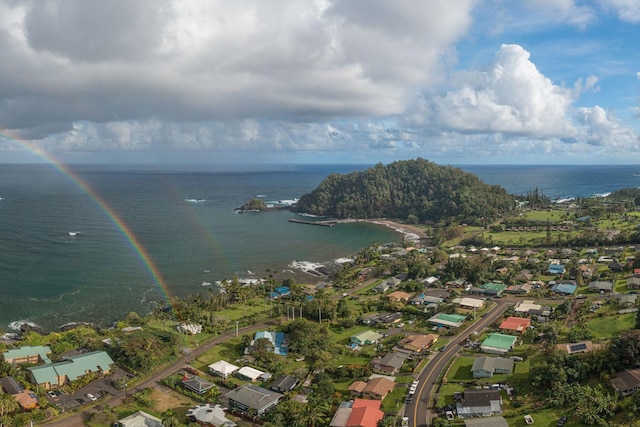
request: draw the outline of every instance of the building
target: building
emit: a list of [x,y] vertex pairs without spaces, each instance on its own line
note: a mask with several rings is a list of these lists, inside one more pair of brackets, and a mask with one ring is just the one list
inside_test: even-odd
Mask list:
[[38,406],[39,401],[37,395],[33,392],[27,389],[20,383],[10,376],[0,378],[0,394],[4,389],[4,392],[12,396],[18,403],[23,410],[33,409]]
[[49,365],[51,362],[48,356],[51,354],[51,349],[47,346],[24,346],[16,349],[7,350],[7,351],[3,353],[4,359],[7,363],[17,365],[26,364],[35,365],[44,363]]
[[126,417],[119,420],[118,422],[121,427],[163,427],[162,420],[143,411],[138,411]]
[[506,319],[500,324],[499,329],[504,330],[508,330],[523,333],[531,326],[531,320],[527,318],[523,318],[511,316]]
[[236,375],[241,378],[250,381],[255,381],[264,375],[265,373],[257,369],[247,366],[245,366],[236,371]]
[[395,375],[399,372],[408,356],[404,353],[396,352],[386,354],[383,358],[374,358],[370,363],[371,368],[375,372],[387,375]]
[[452,300],[453,304],[458,304],[461,308],[472,309],[481,309],[484,305],[484,301],[476,298],[463,297],[459,297]]
[[246,384],[227,393],[226,396],[229,400],[229,405],[230,409],[246,413],[254,411],[256,415],[262,415],[271,408],[277,405],[279,401],[283,396],[282,394],[259,387],[252,384]]
[[609,281],[593,281],[589,283],[588,287],[589,291],[593,292],[604,293],[609,293],[613,292],[614,286],[613,282]]
[[239,367],[223,360],[218,361],[212,364],[208,365],[209,370],[211,374],[219,376],[225,379],[234,373],[239,370]]
[[411,304],[416,305],[435,305],[443,303],[444,299],[440,297],[435,297],[427,295],[423,294],[425,293],[420,293],[411,299]]
[[412,334],[401,340],[398,343],[394,349],[403,352],[415,355],[422,355],[439,339],[438,335],[432,334]]
[[351,393],[352,396],[377,400],[383,400],[387,395],[395,386],[394,381],[384,377],[378,376],[380,377],[371,377],[367,382],[356,380],[350,385],[348,389]]
[[380,334],[371,330],[366,330],[350,337],[350,342],[359,345],[365,345],[377,343],[377,342],[384,337]]
[[570,354],[584,353],[599,349],[602,345],[595,344],[591,341],[582,341],[584,342],[561,344],[557,344],[557,349],[564,351]]
[[568,295],[573,295],[575,292],[577,288],[577,284],[563,283],[556,283],[551,286],[551,291],[559,294]]
[[557,275],[561,275],[565,273],[565,266],[561,264],[553,263],[551,263],[548,268],[547,272],[551,274]]
[[290,375],[284,375],[286,376],[281,376],[277,378],[271,383],[270,388],[271,390],[282,393],[293,390],[298,383],[298,379]]
[[196,393],[201,395],[205,393],[214,386],[212,383],[201,377],[197,375],[187,374],[182,377],[182,385],[186,388]]
[[518,337],[496,333],[492,333],[482,342],[481,346],[481,350],[487,353],[501,354],[505,354],[512,349]]
[[387,299],[388,299],[393,302],[408,302],[411,298],[411,294],[408,293],[403,291],[395,291],[386,295]]
[[466,321],[466,316],[454,314],[439,313],[428,319],[428,322],[435,324],[440,327],[446,326],[449,327],[457,327],[461,326],[465,319]]
[[376,314],[366,317],[362,318],[362,323],[366,325],[391,325],[399,322],[402,318],[402,313],[400,312],[390,313],[387,312],[383,313]]
[[465,419],[465,427],[508,427],[508,423],[504,417],[499,417],[493,416],[495,417],[489,417],[475,418]]
[[33,382],[38,385],[44,387],[47,391],[53,387],[58,387],[70,382],[74,381],[83,376],[90,373],[98,373],[102,375],[108,375],[111,371],[111,367],[114,363],[107,353],[103,351],[96,351],[76,356],[68,357],[65,361],[28,368]]
[[384,417],[384,412],[380,411],[381,401],[360,399],[356,399],[351,402],[343,402],[337,410],[330,423],[330,427],[377,427],[380,420]]
[[494,415],[502,415],[501,406],[502,402],[499,390],[493,389],[481,389],[477,390],[468,390],[464,391],[462,397],[456,404],[457,415],[462,418],[477,417],[479,416],[486,417]]
[[234,427],[237,425],[226,417],[225,408],[217,404],[202,404],[188,410],[186,414],[187,419],[202,426],[227,427]]
[[610,381],[614,389],[615,389],[623,396],[628,396],[636,392],[640,386],[640,367],[635,369],[626,369],[622,371],[617,373]]
[[496,374],[509,374],[513,373],[514,361],[507,358],[482,356],[475,359],[472,368],[473,378],[489,378]]
[[259,339],[266,339],[270,342],[273,353],[279,355],[286,356],[288,353],[288,342],[284,332],[259,331],[255,333],[254,338],[251,342],[248,350],[245,350],[245,354],[251,351],[250,349],[254,347]]

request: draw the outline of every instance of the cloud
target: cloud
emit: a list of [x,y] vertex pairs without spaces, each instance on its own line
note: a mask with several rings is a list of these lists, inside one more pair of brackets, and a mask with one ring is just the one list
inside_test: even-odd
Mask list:
[[636,0],[600,0],[599,2],[602,8],[606,10],[613,11],[621,21],[634,24],[640,23],[640,3]]
[[585,5],[578,5],[576,1],[572,0],[527,0],[525,6],[543,18],[547,22],[565,22],[571,25],[584,29],[596,20],[596,12],[591,6]]
[[595,106],[591,108],[580,108],[578,111],[578,121],[584,125],[584,131],[583,138],[588,144],[613,148],[619,148],[632,147],[636,151],[640,139],[631,128],[623,126],[613,113],[605,111],[601,106]]

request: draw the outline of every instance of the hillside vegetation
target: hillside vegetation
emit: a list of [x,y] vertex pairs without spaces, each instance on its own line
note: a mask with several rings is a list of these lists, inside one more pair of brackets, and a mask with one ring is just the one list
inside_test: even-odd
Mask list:
[[345,174],[331,174],[312,192],[301,197],[297,204],[296,211],[334,218],[391,218],[419,222],[428,220],[439,221],[455,221],[473,224],[485,224],[515,209],[514,197],[510,195],[501,187],[484,183],[477,176],[452,166],[441,166],[423,159],[394,162],[388,165],[379,164],[367,170]]

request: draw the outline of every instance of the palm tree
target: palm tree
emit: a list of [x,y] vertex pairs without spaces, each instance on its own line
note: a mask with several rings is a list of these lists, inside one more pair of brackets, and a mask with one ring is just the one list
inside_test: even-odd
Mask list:
[[18,409],[19,405],[16,399],[10,394],[2,393],[0,396],[0,418]]
[[172,409],[167,409],[166,411],[162,413],[162,423],[163,427],[179,427],[181,423],[180,422],[177,417],[175,413]]
[[305,422],[308,427],[315,427],[324,424],[327,420],[327,415],[330,409],[326,402],[315,402],[315,404],[307,403],[304,410],[303,418]]

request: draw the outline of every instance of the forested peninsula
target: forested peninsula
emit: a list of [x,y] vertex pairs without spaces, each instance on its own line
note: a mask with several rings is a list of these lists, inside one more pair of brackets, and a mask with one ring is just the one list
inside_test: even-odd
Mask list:
[[331,174],[312,192],[301,196],[295,208],[297,212],[341,219],[348,218],[366,219],[379,218],[393,218],[415,223],[429,220],[436,221],[456,221],[462,223],[482,225],[501,217],[515,208],[515,198],[500,186],[486,184],[473,174],[451,166],[442,166],[420,158],[414,160],[398,161],[387,165],[379,164],[372,168],[347,174]]

